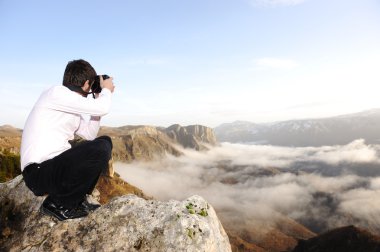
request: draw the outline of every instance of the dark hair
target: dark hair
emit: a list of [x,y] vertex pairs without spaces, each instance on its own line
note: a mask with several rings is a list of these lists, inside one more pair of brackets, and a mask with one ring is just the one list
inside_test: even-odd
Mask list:
[[65,70],[62,84],[65,86],[72,85],[80,87],[82,87],[87,80],[91,81],[90,82],[94,81],[97,74],[93,67],[86,61],[82,59],[78,59],[80,60],[75,60],[68,62],[68,63]]

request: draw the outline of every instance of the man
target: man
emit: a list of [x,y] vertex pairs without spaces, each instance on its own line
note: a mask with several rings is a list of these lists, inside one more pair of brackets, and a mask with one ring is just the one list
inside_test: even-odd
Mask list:
[[[92,98],[86,98],[89,93],[97,75],[93,67],[87,62],[83,60],[73,60],[67,64],[64,74],[63,85],[50,88],[42,93],[29,115],[22,134],[21,153],[21,169],[27,187],[37,196],[48,195],[41,206],[40,211],[61,220],[84,217],[101,205],[89,203],[86,198],[86,194],[91,194],[96,184],[102,170],[106,168],[111,157],[112,145],[111,139],[106,136],[96,138],[100,125],[100,118],[108,113],[111,105],[111,97],[114,90],[113,78],[104,79],[99,75],[101,91]],[[68,140],[73,140],[75,134],[89,140],[72,148]],[[90,117],[86,121],[83,115]]]

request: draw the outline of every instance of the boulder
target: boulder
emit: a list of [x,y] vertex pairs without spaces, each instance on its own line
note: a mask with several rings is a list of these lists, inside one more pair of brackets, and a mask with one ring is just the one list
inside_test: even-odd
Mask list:
[[6,251],[219,251],[231,251],[231,247],[227,236],[212,206],[199,196],[194,196],[182,201],[172,200],[165,202],[140,198],[135,195],[126,195],[113,198],[108,204],[104,205],[84,218],[64,221],[60,222],[53,218],[40,213],[39,208],[45,197],[36,197],[25,185],[21,175],[6,183],[0,184],[0,247]]

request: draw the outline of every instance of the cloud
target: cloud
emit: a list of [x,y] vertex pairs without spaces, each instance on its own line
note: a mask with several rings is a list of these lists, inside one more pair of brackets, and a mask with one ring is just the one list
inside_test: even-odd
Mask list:
[[357,189],[348,191],[344,193],[341,197],[340,211],[345,212],[343,213],[348,213],[357,218],[362,222],[364,221],[370,223],[371,226],[375,226],[375,228],[379,228],[380,224],[380,218],[379,220],[380,212],[380,189],[375,190],[363,188],[359,188]]
[[307,0],[250,0],[251,4],[255,6],[266,6],[270,7],[287,6],[292,6],[301,4],[305,2]]
[[296,61],[289,59],[271,58],[265,57],[267,58],[261,58],[253,60],[254,66],[260,69],[284,69],[286,70],[293,69],[299,66],[299,65]]
[[343,225],[358,225],[380,233],[380,222],[373,219],[380,215],[380,204],[378,196],[380,192],[379,146],[366,145],[363,140],[357,140],[347,145],[297,148],[224,143],[205,152],[198,152],[186,149],[182,151],[186,154],[179,157],[167,156],[166,158],[151,162],[136,162],[129,164],[116,163],[114,168],[128,182],[140,188],[149,195],[161,200],[176,199],[180,200],[195,194],[201,195],[213,205],[223,222],[237,229],[243,227],[254,228],[258,232],[285,221],[290,217],[316,232],[320,232]]
[[371,162],[377,162],[378,157],[376,151],[373,147],[366,145],[364,139],[360,139],[352,142],[347,145],[343,146],[323,147],[317,150],[317,147],[314,155],[316,160],[324,161],[330,164],[337,164],[342,162],[346,162],[350,163],[355,162],[362,162],[366,163]]

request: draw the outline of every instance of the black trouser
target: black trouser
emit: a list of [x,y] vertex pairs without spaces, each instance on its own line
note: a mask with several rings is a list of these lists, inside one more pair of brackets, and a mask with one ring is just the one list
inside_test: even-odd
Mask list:
[[25,182],[28,187],[35,195],[40,196],[47,194],[55,202],[69,208],[75,207],[85,198],[86,194],[91,194],[102,171],[108,167],[108,163],[111,157],[112,145],[111,139],[107,136],[101,136],[92,141],[85,141],[53,158],[40,163],[34,163],[27,166],[23,171],[23,175]]

